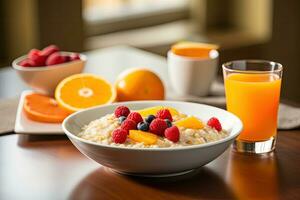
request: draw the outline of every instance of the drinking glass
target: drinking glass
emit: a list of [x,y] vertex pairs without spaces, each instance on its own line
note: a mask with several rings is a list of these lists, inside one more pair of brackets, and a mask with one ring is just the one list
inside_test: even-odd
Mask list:
[[222,65],[223,70],[226,98],[227,110],[238,116],[243,121],[244,129],[234,143],[234,149],[239,152],[262,153],[273,151],[275,148],[277,129],[277,118],[280,95],[281,82],[283,69],[281,64],[275,62],[262,60],[239,60],[226,63]]

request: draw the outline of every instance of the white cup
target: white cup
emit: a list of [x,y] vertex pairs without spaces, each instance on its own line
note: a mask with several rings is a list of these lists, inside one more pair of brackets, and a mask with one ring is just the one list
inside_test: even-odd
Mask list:
[[182,56],[174,54],[171,50],[168,53],[168,71],[170,79],[171,85],[175,93],[182,96],[187,95],[201,96],[205,96],[208,94],[210,87],[212,83],[215,78],[217,70],[219,54],[217,50],[211,50],[209,54],[209,58],[199,58]]

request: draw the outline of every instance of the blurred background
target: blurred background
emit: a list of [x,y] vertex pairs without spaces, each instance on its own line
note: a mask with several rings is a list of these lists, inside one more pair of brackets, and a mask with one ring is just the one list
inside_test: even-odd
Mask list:
[[300,13],[298,9],[300,5],[300,1],[294,0],[285,1],[275,0],[154,0],[53,0],[49,1],[29,0],[1,0],[0,5],[0,67],[9,66],[13,59],[24,54],[32,48],[41,48],[51,44],[56,44],[64,50],[81,52],[116,45],[129,45],[165,56],[171,44],[181,40],[186,40],[217,43],[221,45],[220,54],[220,63],[236,59],[247,59],[252,58],[273,60],[282,63],[284,67],[283,97],[288,100],[300,102],[300,93],[298,89],[300,82],[299,50],[296,49],[300,44]]

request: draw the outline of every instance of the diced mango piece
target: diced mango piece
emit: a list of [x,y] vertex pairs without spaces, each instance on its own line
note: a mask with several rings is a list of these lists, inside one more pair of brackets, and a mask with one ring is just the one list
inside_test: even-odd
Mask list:
[[138,130],[130,130],[129,133],[129,138],[137,142],[142,142],[146,145],[149,145],[156,144],[157,140],[157,138],[158,136],[149,132],[142,131]]
[[204,125],[202,121],[201,121],[197,118],[193,116],[188,116],[190,117],[187,117],[176,122],[175,121],[175,125],[179,127],[183,127],[193,129],[200,129],[204,128]]
[[136,111],[139,112],[143,117],[147,117],[149,115],[156,115],[157,112],[162,109],[168,109],[170,112],[172,116],[177,115],[179,114],[177,110],[171,107],[161,106],[157,106],[153,107],[147,108],[140,110]]

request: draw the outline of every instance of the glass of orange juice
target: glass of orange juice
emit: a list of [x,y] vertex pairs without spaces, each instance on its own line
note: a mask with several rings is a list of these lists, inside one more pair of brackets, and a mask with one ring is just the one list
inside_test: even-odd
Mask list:
[[282,74],[282,65],[276,62],[260,60],[238,60],[223,64],[223,70],[226,98],[227,110],[238,116],[243,121],[244,128],[234,144],[234,149],[239,152],[260,153],[264,153],[269,152],[275,149],[277,129],[277,116],[279,103]]

